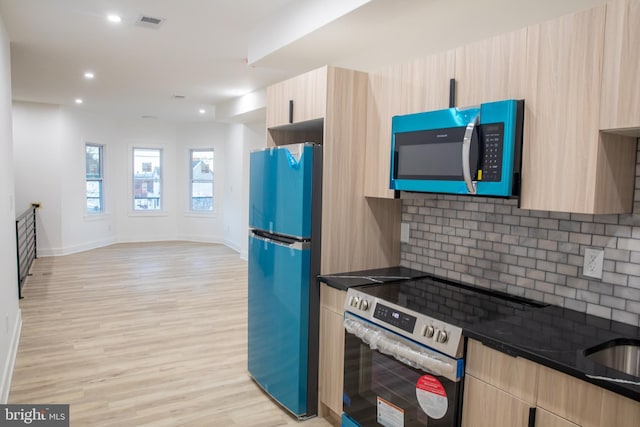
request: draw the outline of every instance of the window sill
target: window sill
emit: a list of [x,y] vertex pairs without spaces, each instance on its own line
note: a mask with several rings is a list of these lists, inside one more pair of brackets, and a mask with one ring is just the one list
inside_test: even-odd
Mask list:
[[93,213],[91,214],[85,213],[83,217],[84,221],[97,221],[111,219],[111,213],[109,212],[101,212],[97,213]]
[[169,216],[168,212],[164,211],[129,211],[128,216],[131,217],[167,217]]
[[195,211],[185,211],[183,215],[186,217],[201,218],[207,218],[212,219],[217,217],[217,212],[215,211],[205,211],[201,212]]

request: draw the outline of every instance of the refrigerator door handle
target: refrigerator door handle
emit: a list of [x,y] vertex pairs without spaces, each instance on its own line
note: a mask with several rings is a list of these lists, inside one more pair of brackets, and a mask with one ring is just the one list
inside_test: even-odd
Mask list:
[[278,239],[277,236],[269,237],[253,232],[252,236],[256,239],[263,241],[265,245],[268,243],[272,243],[277,245],[282,246],[288,247],[295,250],[306,250],[310,249],[311,245],[311,241],[291,241],[291,239],[281,240]]

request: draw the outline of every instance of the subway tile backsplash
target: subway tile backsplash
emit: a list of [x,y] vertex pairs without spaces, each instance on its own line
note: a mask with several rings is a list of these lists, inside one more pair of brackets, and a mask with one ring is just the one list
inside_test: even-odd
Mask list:
[[[588,215],[518,209],[516,200],[509,200],[441,195],[427,195],[423,198],[405,199],[402,203],[402,221],[410,224],[410,241],[401,246],[401,265],[456,280],[490,288],[634,325],[640,326],[640,162],[636,167],[636,184],[633,213],[624,215]],[[601,280],[583,276],[582,271],[584,251],[588,247],[604,249],[603,275]]]

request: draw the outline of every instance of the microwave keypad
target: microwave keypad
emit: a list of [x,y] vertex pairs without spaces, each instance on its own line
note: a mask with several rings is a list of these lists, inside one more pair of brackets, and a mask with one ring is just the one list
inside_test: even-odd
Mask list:
[[480,126],[480,135],[482,142],[482,159],[481,168],[482,172],[481,179],[483,181],[496,182],[500,181],[502,172],[503,141],[504,137],[504,123],[494,123],[492,124],[484,124]]

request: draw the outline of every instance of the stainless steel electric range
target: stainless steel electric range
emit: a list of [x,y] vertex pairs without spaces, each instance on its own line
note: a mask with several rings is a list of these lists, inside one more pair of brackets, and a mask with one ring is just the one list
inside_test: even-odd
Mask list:
[[533,302],[509,295],[436,278],[422,278],[348,289],[345,305],[345,356],[343,406],[343,427],[362,426],[411,427],[416,426],[443,427],[458,427],[461,419],[465,348],[462,330],[468,326],[509,316],[539,305]]

